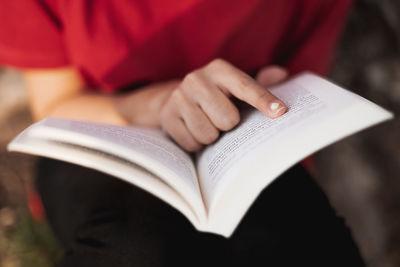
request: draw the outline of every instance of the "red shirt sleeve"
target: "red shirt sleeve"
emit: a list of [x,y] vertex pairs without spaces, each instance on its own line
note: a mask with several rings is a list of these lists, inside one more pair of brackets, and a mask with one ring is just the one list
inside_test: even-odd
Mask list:
[[284,64],[289,70],[292,75],[305,70],[309,70],[322,75],[326,75],[329,71],[335,52],[335,48],[346,21],[347,16],[353,1],[351,0],[310,0],[304,2],[299,11],[303,14],[299,16],[299,20],[294,20],[295,24],[293,30],[286,41],[285,52],[281,53],[287,58],[283,60]]
[[62,36],[62,25],[55,11],[55,4],[49,1],[29,0],[31,1],[19,0],[1,0],[0,7],[0,16],[1,20],[0,27],[0,64],[8,65],[25,68],[50,68],[68,65],[68,60],[63,43]]

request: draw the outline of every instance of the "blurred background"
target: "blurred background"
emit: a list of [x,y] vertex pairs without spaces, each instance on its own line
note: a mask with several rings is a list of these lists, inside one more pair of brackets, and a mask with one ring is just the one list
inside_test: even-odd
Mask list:
[[[334,81],[375,102],[395,113],[395,119],[346,139],[319,152],[315,156],[316,171],[315,177],[336,209],[351,229],[354,237],[368,266],[390,267],[400,266],[400,0],[358,0],[350,17],[342,40],[339,47],[331,77]],[[0,68],[0,267],[41,266],[52,266],[60,253],[59,247],[46,223],[37,198],[32,192],[32,174],[35,158],[6,152],[6,144],[19,132],[31,123],[23,82],[17,72]]]

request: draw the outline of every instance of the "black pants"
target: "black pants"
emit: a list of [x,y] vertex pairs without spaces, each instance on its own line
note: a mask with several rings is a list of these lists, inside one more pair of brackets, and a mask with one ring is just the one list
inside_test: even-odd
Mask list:
[[138,266],[353,266],[364,266],[356,246],[342,219],[337,218],[326,197],[300,165],[293,167],[262,192],[230,239],[211,234],[197,232],[185,218],[173,208],[144,191],[112,177],[95,171],[61,162],[41,158],[37,167],[37,187],[43,199],[49,221],[61,243],[65,249],[65,253],[58,266],[109,266],[113,267]]

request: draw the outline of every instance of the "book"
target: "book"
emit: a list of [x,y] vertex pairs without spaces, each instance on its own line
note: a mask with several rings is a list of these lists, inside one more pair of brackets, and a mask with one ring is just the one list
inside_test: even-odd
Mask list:
[[247,108],[241,111],[241,121],[237,127],[221,135],[219,139],[196,154],[190,154],[184,151],[160,129],[131,126],[119,126],[54,118],[47,118],[30,126],[9,143],[8,150],[52,158],[80,165],[106,173],[142,188],[164,201],[182,213],[193,225],[197,230],[230,237],[250,207],[262,190],[289,168],[311,154],[345,137],[394,117],[392,113],[365,99],[310,72],[305,72],[283,83],[268,89],[288,105],[288,112],[276,119],[270,119],[255,109]]

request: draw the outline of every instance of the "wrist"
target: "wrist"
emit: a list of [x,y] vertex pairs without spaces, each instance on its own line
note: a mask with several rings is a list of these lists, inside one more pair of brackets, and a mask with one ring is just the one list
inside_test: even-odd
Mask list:
[[138,125],[156,127],[160,127],[160,117],[159,115],[162,107],[168,99],[173,90],[178,86],[179,82],[177,81],[171,81],[167,82],[154,84],[140,88],[130,93],[120,96],[115,97],[115,101],[114,102],[116,109],[121,116],[131,124]]

